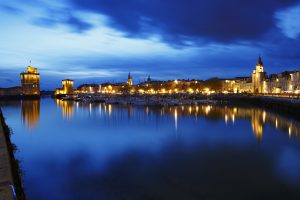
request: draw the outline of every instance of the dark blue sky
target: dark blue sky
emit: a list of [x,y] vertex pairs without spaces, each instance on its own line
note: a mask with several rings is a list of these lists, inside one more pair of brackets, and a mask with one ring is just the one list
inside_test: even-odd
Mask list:
[[76,85],[85,82],[122,81],[126,80],[127,74],[131,70],[135,82],[144,80],[149,74],[155,79],[174,79],[189,78],[206,79],[212,77],[224,77],[247,76],[251,74],[259,55],[263,57],[267,73],[275,73],[287,70],[298,70],[300,63],[300,0],[160,0],[27,0],[25,5],[24,0],[1,0],[0,5],[0,21],[1,25],[0,38],[0,87],[19,85],[19,73],[24,70],[31,59],[33,67],[38,67],[41,77],[41,83],[42,89],[52,89],[60,86],[60,79],[71,78],[75,80]]

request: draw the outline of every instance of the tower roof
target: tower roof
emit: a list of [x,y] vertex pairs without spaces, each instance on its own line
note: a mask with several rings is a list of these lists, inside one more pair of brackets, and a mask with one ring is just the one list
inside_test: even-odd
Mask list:
[[258,60],[257,65],[263,66],[263,64],[261,56],[259,56]]

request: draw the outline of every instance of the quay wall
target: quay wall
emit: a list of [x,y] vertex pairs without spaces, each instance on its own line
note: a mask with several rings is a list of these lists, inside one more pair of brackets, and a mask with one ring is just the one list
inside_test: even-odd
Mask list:
[[22,185],[21,176],[19,165],[19,163],[14,156],[14,152],[16,149],[15,145],[11,143],[10,138],[11,133],[9,128],[6,123],[0,107],[0,200],[26,200]]

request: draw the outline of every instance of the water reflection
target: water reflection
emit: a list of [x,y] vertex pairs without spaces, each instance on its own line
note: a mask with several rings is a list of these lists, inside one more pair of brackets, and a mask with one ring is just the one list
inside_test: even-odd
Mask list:
[[262,109],[258,108],[245,108],[213,106],[209,105],[204,105],[202,106],[193,106],[195,107],[187,106],[182,106],[180,110],[176,107],[164,110],[163,114],[172,114],[176,120],[175,128],[178,128],[177,122],[177,118],[181,116],[195,116],[197,120],[200,117],[204,117],[210,120],[219,120],[224,119],[225,123],[227,124],[231,121],[233,125],[237,119],[245,119],[251,121],[252,130],[257,139],[261,140],[263,136],[264,125],[268,124],[284,132],[288,133],[290,137],[293,136],[300,137],[300,124],[299,122],[279,115],[274,113],[268,112]]
[[188,116],[197,118],[204,117],[210,120],[224,120],[227,125],[231,121],[233,125],[237,119],[245,119],[251,121],[252,130],[257,139],[261,140],[263,136],[263,130],[265,125],[268,124],[282,131],[287,133],[291,136],[299,137],[300,131],[300,124],[298,121],[292,120],[274,113],[268,112],[262,109],[256,108],[250,108],[224,107],[218,106],[205,105],[201,106],[181,106],[181,110],[176,107],[172,107],[169,109],[163,109],[163,112],[160,112],[164,115],[173,114],[175,121],[175,128],[178,129],[178,118],[181,116]]
[[74,101],[64,101],[60,99],[56,99],[56,105],[62,108],[62,117],[65,119],[71,119],[73,117],[74,113],[74,105],[75,105]]
[[[237,119],[244,119],[250,121],[251,123],[253,133],[259,141],[263,138],[264,125],[268,124],[282,131],[287,133],[290,137],[294,136],[299,137],[300,131],[300,124],[298,121],[292,120],[274,113],[268,112],[262,109],[258,108],[229,107],[225,106],[200,105],[190,106],[158,107],[137,107],[130,105],[121,105],[105,104],[87,103],[57,100],[56,99],[56,104],[62,108],[62,117],[66,119],[70,119],[73,117],[76,103],[76,109],[80,109],[80,108],[88,110],[90,116],[93,114],[98,115],[96,114],[107,116],[113,120],[119,120],[118,117],[124,114],[122,112],[126,111],[128,120],[132,118],[139,118],[143,117],[144,119],[151,115],[158,117],[162,117],[168,115],[174,117],[174,127],[176,131],[179,129],[179,121],[180,117],[195,117],[195,119],[203,117],[209,120],[224,120],[226,124],[230,123],[234,124]],[[39,110],[37,112],[37,106],[39,108],[39,102],[29,102],[23,104],[22,106],[23,116],[27,115],[26,119],[30,120],[32,126],[37,124],[39,114]],[[144,116],[140,116],[140,110],[143,109]],[[25,111],[24,107],[28,108]],[[34,116],[33,110],[35,112]]]
[[[132,110],[132,106],[131,105],[127,105],[127,107],[128,119],[132,118],[131,117]],[[147,114],[150,112],[146,113],[148,112],[145,113]]]
[[178,118],[177,109],[176,107],[174,113],[175,127],[175,128],[177,132],[178,124]]
[[38,125],[40,114],[40,100],[22,100],[21,104],[22,106],[21,117],[23,125],[28,127],[30,129],[36,128]]
[[252,110],[251,117],[251,123],[253,132],[258,140],[260,140],[262,139],[263,131],[263,126],[265,123],[265,111],[262,112],[261,110]]
[[[67,199],[86,199],[77,197],[83,196],[93,200],[96,195],[100,199],[124,199],[129,200],[152,199],[170,199],[174,200],[193,199],[284,199],[299,199],[299,192],[298,188],[289,187],[279,178],[273,175],[272,168],[272,159],[266,156],[259,151],[247,148],[238,151],[234,148],[226,146],[220,146],[216,148],[203,150],[201,147],[194,148],[192,152],[182,147],[179,149],[173,146],[168,146],[158,158],[142,152],[130,152],[115,159],[104,173],[98,170],[92,172],[93,176],[86,175],[92,173],[82,169],[89,169],[88,164],[87,156],[82,154],[70,160],[65,168],[71,169],[66,179],[67,185],[66,190],[69,195]],[[252,168],[249,168],[249,163]]]
[[[13,125],[14,133],[12,139],[18,147],[17,157],[22,159],[22,169],[25,173],[24,182],[28,199],[35,200],[43,199],[49,200],[114,199],[262,199],[299,199],[300,175],[299,171],[300,163],[299,122],[283,116],[261,109],[253,108],[206,105],[167,107],[161,107],[121,105],[60,101],[49,99],[44,99],[40,102],[24,102],[21,107],[9,106],[2,108],[7,119],[7,123]],[[22,134],[29,131],[22,124],[23,119],[29,121],[34,110],[38,111],[34,119],[40,124],[34,135]],[[258,144],[256,139],[265,141]],[[22,121],[20,117],[20,109],[22,113]],[[65,122],[64,118],[71,119]]]

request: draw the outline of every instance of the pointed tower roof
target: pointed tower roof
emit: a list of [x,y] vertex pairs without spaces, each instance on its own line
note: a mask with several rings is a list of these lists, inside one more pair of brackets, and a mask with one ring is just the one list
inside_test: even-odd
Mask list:
[[259,56],[258,60],[257,65],[262,66],[263,66],[263,64],[261,56]]
[[130,72],[128,74],[128,79],[132,79]]

